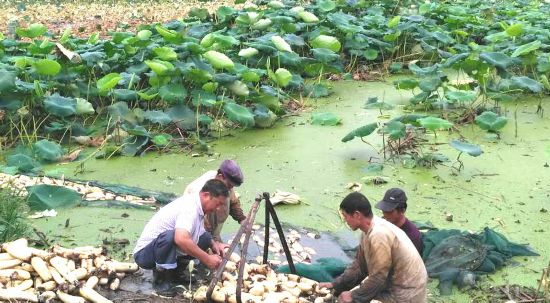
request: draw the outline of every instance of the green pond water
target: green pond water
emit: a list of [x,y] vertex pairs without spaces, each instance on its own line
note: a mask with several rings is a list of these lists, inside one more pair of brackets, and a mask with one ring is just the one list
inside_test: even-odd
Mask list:
[[[272,129],[234,130],[230,135],[210,143],[211,154],[198,157],[182,154],[161,155],[151,152],[143,157],[88,161],[78,178],[123,184],[181,194],[188,183],[207,170],[216,169],[222,159],[231,158],[239,162],[245,174],[245,182],[238,190],[245,210],[248,210],[254,198],[261,192],[280,190],[293,192],[301,196],[305,203],[297,206],[277,206],[278,215],[283,222],[330,232],[343,233],[348,229],[337,213],[339,202],[349,191],[346,187],[347,182],[358,182],[367,174],[364,170],[369,160],[380,161],[381,137],[374,133],[366,138],[373,146],[368,145],[357,139],[343,144],[340,139],[354,128],[376,121],[384,121],[402,114],[402,105],[407,102],[410,92],[396,91],[390,83],[370,82],[332,82],[334,94],[325,99],[307,101],[309,110],[281,120]],[[549,263],[550,249],[548,242],[550,229],[550,190],[550,136],[550,120],[535,113],[538,100],[528,98],[519,102],[516,139],[513,113],[515,108],[513,104],[503,106],[509,121],[497,142],[486,140],[486,133],[473,124],[460,128],[460,134],[470,141],[481,145],[484,154],[475,158],[464,154],[461,158],[466,166],[458,174],[448,166],[439,166],[434,169],[406,169],[399,163],[386,163],[380,175],[389,177],[389,183],[382,185],[363,185],[362,192],[373,202],[378,201],[389,187],[402,187],[409,197],[408,217],[415,221],[430,222],[437,227],[476,231],[488,226],[504,234],[514,242],[531,244],[542,256],[514,258],[516,265],[508,266],[491,276],[488,281],[492,284],[514,283],[536,287],[542,270]],[[69,244],[96,244],[118,238],[127,238],[131,243],[122,251],[129,253],[148,219],[153,215],[152,211],[131,209],[80,207],[67,210],[58,210],[59,215],[54,218],[33,220],[33,224],[53,239]],[[309,123],[311,112],[331,112],[342,118],[342,126],[316,126]],[[362,108],[367,98],[376,96],[396,106],[394,110],[384,110],[381,117],[379,110]],[[436,302],[467,302],[471,300],[467,294],[457,292],[451,297],[437,298],[436,283],[429,284]],[[436,148],[452,160],[445,165],[450,165],[459,153],[446,144],[425,146],[425,148]],[[431,142],[446,143],[451,138],[459,138],[459,133],[438,132],[437,137],[430,137]],[[77,163],[47,167],[61,171],[73,178]],[[236,231],[237,224],[229,219],[224,232]],[[550,115],[550,99],[543,101],[543,109]],[[453,221],[447,221],[445,213],[453,214]],[[263,215],[258,215],[258,222],[263,221]]]

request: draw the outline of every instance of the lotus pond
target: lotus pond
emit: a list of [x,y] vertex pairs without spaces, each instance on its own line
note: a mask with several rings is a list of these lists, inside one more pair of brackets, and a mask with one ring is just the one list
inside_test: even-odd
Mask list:
[[[512,241],[531,244],[542,256],[522,258],[484,281],[490,284],[520,284],[535,287],[550,254],[548,244],[549,203],[550,120],[544,116],[549,110],[550,40],[547,17],[550,5],[537,1],[505,1],[485,2],[470,0],[447,2],[384,1],[320,0],[309,3],[258,1],[254,4],[235,1],[245,7],[220,6],[213,13],[203,8],[192,8],[186,16],[165,23],[135,24],[131,31],[97,32],[83,38],[69,30],[57,31],[36,23],[16,26],[0,37],[0,142],[6,162],[0,168],[7,173],[42,173],[122,184],[180,194],[192,179],[229,157],[238,161],[245,173],[245,183],[239,189],[245,209],[259,192],[280,190],[293,192],[303,197],[302,205],[277,207],[282,222],[337,234],[349,240],[350,236],[336,209],[341,199],[349,192],[348,183],[357,182],[371,202],[379,200],[388,187],[404,187],[411,201],[407,216],[418,222],[431,222],[435,227],[478,231],[487,225],[503,233]],[[129,253],[146,221],[152,216],[152,210],[91,207],[60,209],[57,217],[32,221],[49,238],[71,244],[115,243],[117,254]],[[438,299],[435,285],[430,285],[436,300],[466,302],[471,297],[456,292],[451,298]],[[237,228],[233,221],[226,226],[227,236]],[[376,82],[351,81],[380,79]]]

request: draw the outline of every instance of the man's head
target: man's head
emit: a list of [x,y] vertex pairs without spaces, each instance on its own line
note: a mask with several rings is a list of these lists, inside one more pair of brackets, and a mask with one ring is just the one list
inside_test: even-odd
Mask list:
[[229,196],[229,191],[226,185],[221,180],[213,179],[206,182],[199,194],[204,214],[205,213],[209,213],[215,211],[219,207],[226,203]]
[[353,192],[346,196],[343,200],[340,205],[340,211],[345,220],[348,225],[352,230],[356,230],[360,228],[365,219],[370,220],[373,215],[370,203],[366,197],[362,194],[358,192]]
[[233,160],[224,160],[221,164],[218,170],[218,179],[224,182],[226,186],[230,189],[234,187],[238,187],[243,183],[244,179],[243,173],[237,163]]
[[404,223],[404,214],[407,208],[407,197],[405,193],[402,189],[396,188],[392,188],[387,190],[382,200],[376,204],[376,208],[380,209],[383,213],[383,217],[388,221],[398,226]]

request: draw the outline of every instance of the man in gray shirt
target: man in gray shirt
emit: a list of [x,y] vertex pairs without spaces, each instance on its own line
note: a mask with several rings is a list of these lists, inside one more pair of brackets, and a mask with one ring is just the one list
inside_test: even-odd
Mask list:
[[152,269],[154,278],[153,283],[155,294],[165,297],[172,297],[176,295],[176,281],[179,274],[177,267],[177,255],[180,254],[197,259],[211,269],[217,268],[222,260],[220,255],[216,254],[210,255],[197,245],[200,236],[205,232],[204,223],[205,215],[213,212],[221,206],[226,204],[230,193],[222,180],[208,180],[198,193],[184,195],[161,208],[150,220],[146,225],[134,249],[134,259],[139,266],[145,269]]

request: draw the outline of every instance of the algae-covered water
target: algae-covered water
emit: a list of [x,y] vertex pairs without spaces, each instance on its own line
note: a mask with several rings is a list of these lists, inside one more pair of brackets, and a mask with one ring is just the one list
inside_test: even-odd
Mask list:
[[[306,111],[280,121],[272,129],[235,130],[230,135],[210,143],[210,152],[199,157],[182,154],[161,155],[152,152],[142,157],[87,161],[78,178],[116,183],[181,194],[188,183],[207,170],[216,169],[222,159],[229,158],[237,160],[245,174],[245,183],[238,189],[245,211],[259,192],[281,190],[296,193],[303,199],[303,204],[296,206],[278,206],[277,210],[280,220],[292,224],[340,234],[347,230],[337,211],[340,201],[349,191],[345,185],[350,182],[360,182],[370,161],[380,162],[381,137],[375,134],[366,138],[371,145],[366,144],[357,139],[343,144],[340,139],[354,128],[376,121],[386,121],[401,114],[410,93],[396,91],[391,84],[376,82],[333,82],[334,94],[326,99],[307,101]],[[506,235],[510,240],[520,243],[529,243],[542,256],[516,258],[513,266],[506,267],[490,277],[490,284],[514,283],[536,287],[542,270],[549,263],[550,204],[550,120],[535,113],[538,100],[526,99],[519,102],[516,139],[514,114],[515,104],[502,105],[510,123],[502,130],[500,140],[493,142],[486,138],[486,133],[474,125],[460,127],[460,133],[441,132],[429,138],[431,143],[443,143],[425,146],[435,149],[448,156],[451,161],[434,169],[405,168],[399,163],[385,163],[383,171],[378,174],[389,178],[389,183],[382,185],[363,185],[361,192],[373,202],[378,201],[389,187],[402,187],[409,197],[408,217],[415,221],[430,222],[436,227],[478,231],[487,225]],[[130,252],[141,230],[153,212],[146,210],[81,207],[68,210],[59,210],[58,217],[33,221],[35,225],[53,239],[78,244],[98,244],[105,240],[125,238],[131,242],[123,251]],[[469,141],[480,145],[485,153],[475,158],[463,154],[464,169],[458,173],[449,167],[458,154],[446,142],[461,135]],[[309,124],[310,112],[331,112],[343,119],[340,126],[319,126]],[[367,97],[377,97],[397,106],[392,110],[362,109]],[[67,176],[74,176],[76,163],[47,168],[63,170]],[[465,294],[457,294],[439,300],[447,302],[466,302],[470,300]],[[237,228],[236,222],[228,222],[225,232],[230,233]],[[546,113],[550,114],[550,100],[546,99],[542,104]],[[435,297],[437,286],[433,283],[429,285]],[[446,221],[446,212],[453,215],[453,221]]]

